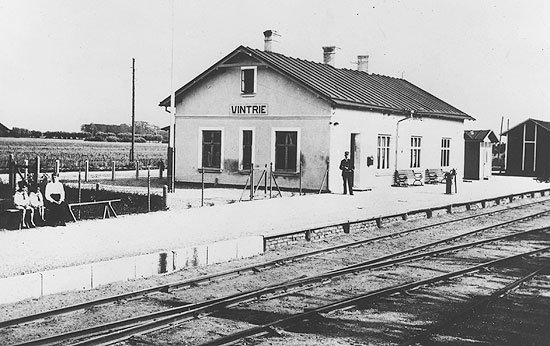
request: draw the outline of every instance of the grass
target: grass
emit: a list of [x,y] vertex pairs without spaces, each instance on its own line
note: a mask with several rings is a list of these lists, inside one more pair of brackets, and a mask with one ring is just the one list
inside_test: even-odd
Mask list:
[[[60,167],[62,171],[77,171],[79,167],[83,168],[85,160],[89,161],[89,170],[110,170],[112,160],[116,162],[117,169],[130,169],[134,167],[129,158],[131,144],[118,142],[89,142],[81,140],[51,139],[17,138],[0,138],[0,171],[7,171],[9,160],[9,155],[13,154],[16,162],[23,164],[26,159],[32,166],[36,157],[40,157],[42,170],[53,171],[56,159],[60,161]],[[135,143],[135,158],[139,161],[141,166],[150,165],[156,165],[161,159],[166,163],[167,143]]]

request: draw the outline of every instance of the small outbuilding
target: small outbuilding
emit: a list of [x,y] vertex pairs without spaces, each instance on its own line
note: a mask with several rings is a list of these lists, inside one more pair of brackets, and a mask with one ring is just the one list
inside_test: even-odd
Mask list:
[[499,143],[497,137],[492,130],[466,130],[464,133],[465,148],[464,159],[464,179],[479,180],[487,180],[492,174],[492,145],[495,143]]
[[9,135],[11,131],[11,130],[1,123],[0,124],[0,137],[5,137]]
[[506,174],[516,176],[530,176],[544,178],[550,177],[550,151],[547,150],[550,146],[550,122],[532,119],[530,118],[525,121],[506,131],[503,135],[507,136],[506,157]]

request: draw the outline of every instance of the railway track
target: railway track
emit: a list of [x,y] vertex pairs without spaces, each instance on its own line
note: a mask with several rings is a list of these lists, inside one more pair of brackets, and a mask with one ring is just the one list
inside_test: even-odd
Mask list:
[[[417,246],[355,263],[341,268],[328,270],[311,276],[294,278],[281,283],[268,285],[260,288],[212,299],[196,302],[135,317],[123,319],[82,329],[18,343],[17,345],[44,345],[64,342],[76,345],[102,345],[111,344],[134,338],[136,334],[157,332],[171,326],[179,325],[187,321],[195,320],[197,316],[215,315],[227,309],[247,303],[275,299],[326,286],[344,276],[369,272],[427,258],[433,261],[434,256],[440,256],[469,248],[474,249],[487,244],[525,237],[548,232],[548,228],[530,228],[526,225],[527,230],[519,231],[513,225],[542,217],[548,213],[544,203],[532,203],[504,210],[509,211],[540,206],[543,210],[464,232],[459,235],[449,236]],[[496,214],[498,219],[503,219],[502,212],[497,210],[468,217],[464,217],[406,230],[320,250],[311,251],[297,255],[219,273],[196,279],[181,281],[76,305],[2,322],[1,327],[17,327],[22,324],[44,319],[61,314],[94,307],[116,301],[126,301],[157,292],[175,292],[215,280],[225,279],[243,273],[264,273],[265,268],[274,268],[283,263],[287,264],[308,258],[315,258],[322,254],[341,252],[345,249],[347,255],[351,249],[360,247],[364,249],[368,245],[376,242],[402,239],[415,232],[420,232],[470,220],[474,218],[485,218]],[[470,267],[481,266],[485,267],[493,265],[494,260],[484,264],[476,264]],[[484,238],[474,241],[465,239],[479,236],[484,233]],[[527,253],[510,256],[531,256]],[[88,339],[81,341],[74,341],[84,337]],[[451,246],[443,246],[450,243],[456,244]],[[534,251],[548,251],[539,249]]]

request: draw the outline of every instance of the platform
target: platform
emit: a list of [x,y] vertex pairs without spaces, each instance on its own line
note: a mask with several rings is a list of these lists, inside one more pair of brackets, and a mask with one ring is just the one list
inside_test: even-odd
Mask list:
[[[176,263],[180,267],[218,262],[233,258],[246,257],[262,252],[262,238],[330,225],[401,213],[454,203],[459,203],[530,191],[549,189],[550,184],[537,182],[531,178],[494,176],[489,181],[460,182],[457,187],[458,193],[446,196],[444,184],[408,187],[391,187],[356,192],[354,196],[335,194],[309,195],[251,201],[198,208],[182,209],[145,214],[121,216],[111,219],[81,221],[62,227],[45,227],[12,231],[0,231],[0,297],[13,288],[31,282],[30,288],[39,282],[40,287],[11,299],[5,298],[1,303],[69,289],[84,289],[121,279],[130,279],[162,272],[164,266]],[[90,272],[104,272],[101,278],[90,278]],[[113,268],[123,268],[118,276]],[[48,279],[54,283],[46,287],[44,283]]]

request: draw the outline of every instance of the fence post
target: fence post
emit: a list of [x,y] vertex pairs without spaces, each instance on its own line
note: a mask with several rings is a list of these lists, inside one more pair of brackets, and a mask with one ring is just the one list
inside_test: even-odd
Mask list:
[[267,183],[268,175],[267,168],[267,164],[265,164],[265,171],[264,188],[264,198],[266,197],[267,193]]
[[272,197],[272,172],[273,166],[272,162],[270,162],[269,177],[269,194],[270,200]]
[[60,170],[60,160],[58,159],[56,159],[55,162],[54,174],[57,176],[59,176]]
[[[79,163],[78,174],[78,203],[81,203],[81,168]],[[78,218],[80,221],[81,217],[80,206],[78,209]]]
[[34,181],[35,185],[39,185],[38,184],[40,180],[40,170],[41,172],[40,157],[38,156],[36,156],[35,161],[35,165],[34,176],[35,174]]
[[84,181],[87,182],[88,182],[89,166],[89,160],[85,160],[85,164]]
[[201,170],[201,208],[204,204],[204,167],[202,167]]
[[11,193],[14,194],[16,190],[15,187],[16,181],[15,162],[14,158],[14,154],[10,154],[9,157],[9,182],[11,190],[12,190]]
[[168,187],[167,185],[163,185],[163,209],[168,209]]
[[110,180],[114,181],[115,179],[115,161],[112,161],[112,169],[111,167],[112,173],[112,179]]
[[299,166],[299,194],[301,197],[302,193],[302,161],[300,157]]
[[30,160],[26,159],[24,161],[24,167],[25,165],[24,172],[24,179],[27,183],[28,181],[28,177],[29,171],[28,167],[29,165],[29,161]]
[[151,192],[150,194],[151,185],[150,168],[148,165],[147,170],[147,194],[148,200],[147,198],[148,206],[148,212],[151,212]]
[[140,179],[139,178],[139,161],[136,160],[135,162],[136,174],[136,180]]
[[253,200],[254,194],[254,185],[255,187],[254,178],[254,166],[252,162],[251,163],[251,176],[250,193],[250,200]]

